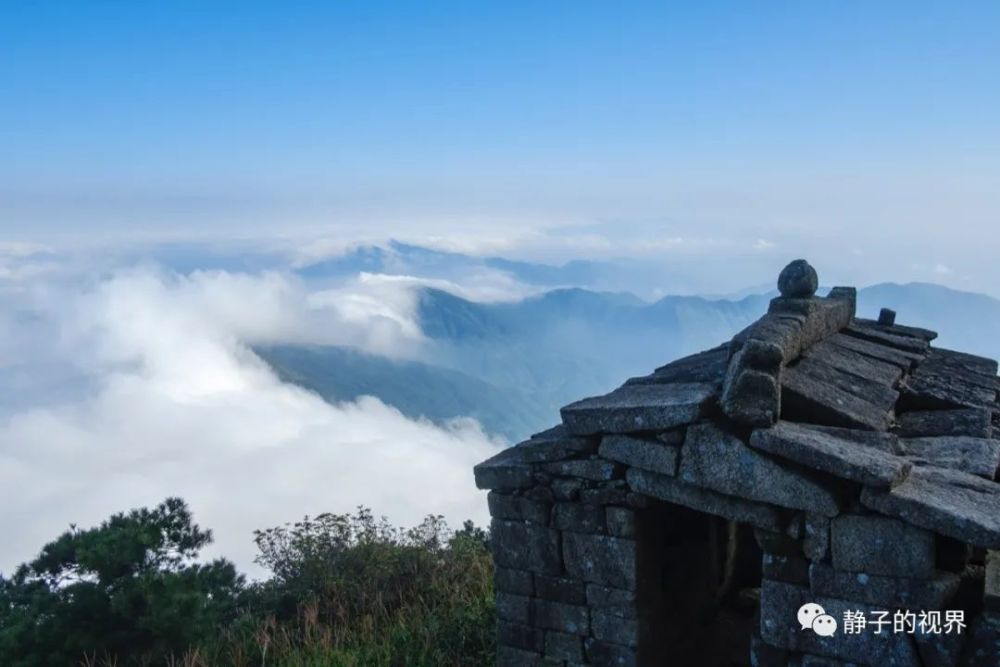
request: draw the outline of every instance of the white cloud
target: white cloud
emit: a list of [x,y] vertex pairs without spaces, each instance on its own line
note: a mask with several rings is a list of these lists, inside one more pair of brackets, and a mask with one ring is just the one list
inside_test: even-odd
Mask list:
[[83,333],[98,336],[98,350],[105,345],[109,354],[134,354],[136,346],[173,345],[163,332],[181,329],[191,332],[192,339],[203,342],[196,349],[212,343],[239,341],[249,344],[288,343],[347,345],[387,356],[412,356],[418,353],[423,338],[416,320],[416,298],[412,283],[381,281],[362,275],[323,292],[315,292],[292,274],[271,272],[255,275],[222,271],[197,271],[185,276],[147,267],[121,271],[72,302],[77,325]]
[[53,272],[56,267],[54,252],[48,247],[41,244],[25,242],[10,242],[0,241],[0,279],[8,290],[22,288],[24,282]]
[[948,266],[942,263],[938,263],[933,267],[933,271],[936,275],[943,276],[948,276],[953,274],[953,270]]
[[472,272],[466,272],[461,277],[461,281],[439,278],[428,278],[410,275],[396,275],[363,273],[359,275],[357,283],[372,289],[379,289],[382,285],[403,293],[400,288],[406,288],[405,293],[411,296],[415,294],[413,288],[428,287],[449,292],[468,300],[483,302],[492,302],[515,301],[536,293],[542,289],[521,284],[505,272],[488,269],[479,269]]
[[304,240],[293,246],[290,253],[291,257],[291,264],[293,268],[300,268],[314,263],[341,257],[366,245],[375,245],[384,247],[390,239],[383,237],[360,238],[353,235],[349,240],[342,237],[322,237]]
[[[45,351],[91,378],[90,390],[61,401],[20,407],[0,417],[0,486],[6,491],[0,517],[9,534],[0,549],[0,569],[8,571],[72,523],[91,526],[113,512],[179,495],[188,500],[200,524],[213,529],[217,541],[211,553],[226,555],[251,570],[253,530],[323,511],[347,511],[362,503],[402,524],[414,523],[427,513],[444,513],[451,521],[485,520],[485,500],[475,488],[470,468],[498,448],[471,420],[444,427],[408,419],[372,397],[334,406],[296,387],[281,383],[245,346],[246,342],[303,338],[306,327],[326,326],[345,331],[322,330],[319,338],[330,341],[356,339],[376,349],[417,336],[403,315],[405,304],[391,303],[383,311],[343,306],[333,307],[285,276],[270,274],[257,277],[220,272],[198,273],[185,277],[139,268],[33,303],[35,316],[15,326],[57,328],[58,342]],[[4,340],[8,346],[30,344],[31,335]]]

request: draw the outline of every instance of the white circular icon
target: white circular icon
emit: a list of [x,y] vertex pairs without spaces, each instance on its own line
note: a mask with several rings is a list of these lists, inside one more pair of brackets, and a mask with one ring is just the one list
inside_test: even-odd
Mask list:
[[812,628],[813,623],[817,617],[825,615],[825,610],[819,604],[813,603],[806,603],[800,607],[797,613],[797,619],[803,630]]
[[832,616],[825,614],[821,614],[815,618],[811,627],[816,634],[821,636],[828,637],[833,636],[837,629],[837,622]]

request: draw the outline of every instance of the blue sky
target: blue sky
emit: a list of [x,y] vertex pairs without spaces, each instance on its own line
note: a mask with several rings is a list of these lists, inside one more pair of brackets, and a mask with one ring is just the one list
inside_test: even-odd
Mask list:
[[1000,5],[993,3],[881,2],[877,3],[339,2],[10,2],[0,5],[0,233],[9,238],[288,234],[375,230],[385,235],[443,237],[453,233],[526,234],[546,225],[664,225],[666,237],[743,237],[808,250],[810,234],[821,227],[835,238],[841,231],[887,253],[892,239],[906,232],[941,241],[933,246],[951,257],[919,259],[928,266],[955,261],[962,250],[980,254],[984,233],[996,248],[1000,159]]

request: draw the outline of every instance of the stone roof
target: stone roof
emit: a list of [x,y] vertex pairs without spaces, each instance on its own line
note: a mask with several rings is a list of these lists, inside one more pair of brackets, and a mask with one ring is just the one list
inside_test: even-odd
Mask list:
[[895,324],[895,314],[884,309],[878,321],[856,318],[854,288],[835,288],[825,297],[815,297],[815,272],[790,265],[780,296],[771,301],[769,312],[726,344],[674,361],[644,376],[632,378],[610,393],[578,401],[561,409],[562,424],[504,451],[475,468],[478,487],[517,493],[554,480],[578,481],[573,493],[642,494],[775,531],[787,530],[788,515],[799,510],[829,517],[862,507],[982,548],[1000,549],[1000,415],[998,367],[994,360],[933,346],[936,332]]

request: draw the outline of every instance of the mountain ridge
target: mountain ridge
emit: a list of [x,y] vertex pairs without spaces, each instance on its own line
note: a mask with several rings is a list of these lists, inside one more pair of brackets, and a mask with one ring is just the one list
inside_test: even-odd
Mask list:
[[[437,288],[418,287],[417,320],[427,340],[422,361],[399,361],[342,348],[283,346],[279,349],[257,348],[257,352],[283,379],[313,390],[331,401],[348,400],[370,393],[411,416],[441,421],[462,416],[476,416],[487,430],[514,440],[551,425],[562,405],[583,396],[605,392],[631,376],[644,374],[672,359],[721,344],[763,314],[773,293],[756,294],[733,300],[692,296],[667,296],[650,302],[628,293],[595,291],[582,288],[560,288],[513,302],[486,303],[473,301]],[[937,344],[995,357],[1000,355],[1000,341],[994,341],[990,331],[1000,331],[1000,301],[986,295],[960,291],[931,283],[882,283],[858,290],[858,316],[875,317],[882,306],[897,309],[901,323],[932,328],[942,333]]]

